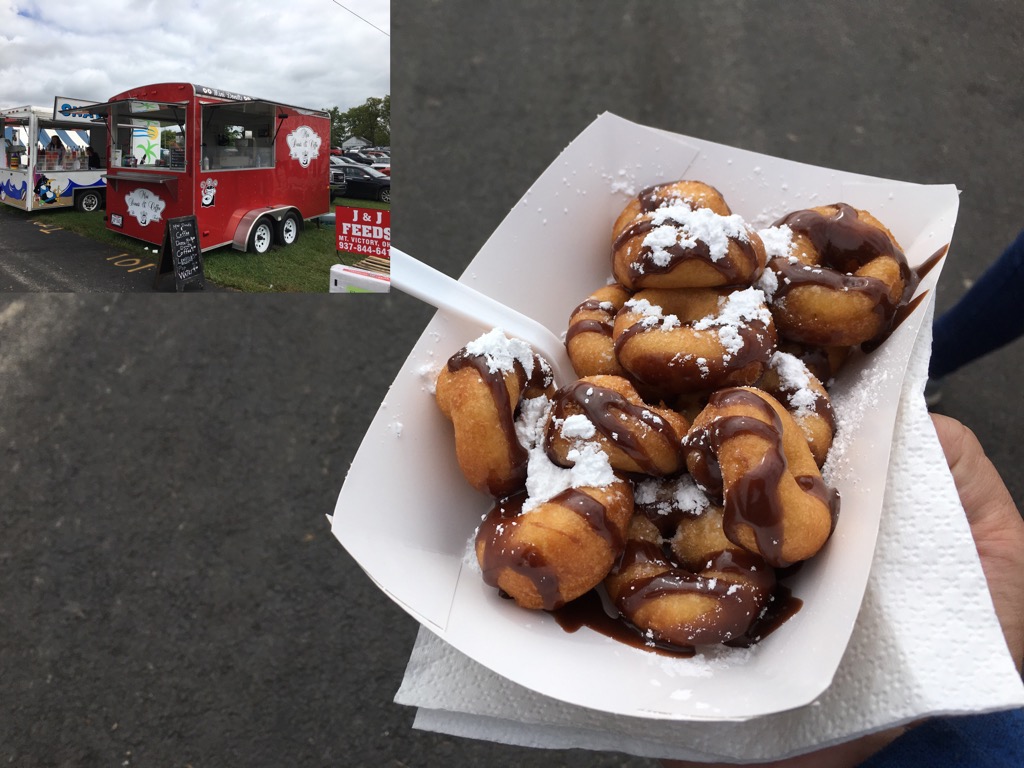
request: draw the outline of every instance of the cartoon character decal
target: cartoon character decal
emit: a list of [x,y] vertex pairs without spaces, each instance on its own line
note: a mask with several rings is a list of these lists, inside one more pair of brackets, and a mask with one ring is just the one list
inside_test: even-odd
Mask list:
[[58,201],[60,194],[59,187],[55,186],[54,181],[41,174],[37,174],[36,182],[33,190],[39,202],[43,204],[52,204]]
[[219,180],[214,179],[206,179],[200,182],[201,198],[201,207],[207,208],[214,206],[215,202],[216,188]]
[[286,139],[290,152],[290,157],[298,161],[303,168],[309,167],[311,161],[319,156],[322,139],[311,127],[303,125],[298,127],[289,134]]
[[128,215],[136,218],[141,226],[146,226],[152,222],[161,220],[161,215],[166,206],[166,202],[148,189],[138,188],[125,195]]

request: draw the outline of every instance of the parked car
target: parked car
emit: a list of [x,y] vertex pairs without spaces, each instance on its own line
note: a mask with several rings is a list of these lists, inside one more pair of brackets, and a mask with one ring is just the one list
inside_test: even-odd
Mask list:
[[332,167],[330,185],[332,201],[335,197],[348,197],[372,199],[383,202],[390,203],[390,177],[367,166],[349,165],[337,165]]
[[374,162],[370,167],[390,177],[391,167],[390,160],[385,159],[381,161]]
[[362,164],[343,156],[331,156],[330,159],[332,170],[338,166],[349,165],[354,165],[359,166],[364,164]]
[[362,152],[354,150],[348,150],[343,153],[343,156],[362,164],[366,165],[370,165],[373,163],[373,159],[368,155]]

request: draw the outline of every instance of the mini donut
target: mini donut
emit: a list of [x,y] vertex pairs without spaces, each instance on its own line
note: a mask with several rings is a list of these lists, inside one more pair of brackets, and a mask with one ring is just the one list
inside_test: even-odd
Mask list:
[[450,358],[438,375],[435,396],[440,410],[453,423],[457,461],[468,482],[476,489],[495,496],[503,496],[521,488],[525,482],[528,454],[517,439],[514,422],[517,409],[522,399],[555,392],[549,365],[536,355],[525,342],[508,338],[497,328],[471,342]]
[[[703,507],[690,510],[678,509],[674,522],[675,533],[666,533],[664,518],[650,518],[650,507],[638,508],[630,524],[625,551],[604,582],[607,593],[623,618],[634,627],[653,645],[680,649],[728,642],[743,636],[768,603],[776,584],[774,571],[762,558],[730,542],[723,532],[721,508],[708,505],[704,498]],[[671,547],[665,541],[671,535]]]
[[784,567],[809,558],[819,551],[831,534],[839,511],[838,493],[824,483],[806,440],[791,416],[779,402],[765,392],[749,387],[721,389],[710,397],[708,405],[694,422],[684,440],[688,469],[699,487],[713,500],[724,502],[724,532],[730,541],[762,556],[771,566]]
[[776,351],[770,360],[768,368],[755,386],[770,394],[786,408],[804,435],[816,463],[820,467],[824,464],[834,437],[836,424],[834,413],[828,393],[819,379],[812,373],[804,362],[792,354]]
[[[700,207],[684,198],[671,199],[651,210],[644,210],[643,204],[631,203],[615,223],[612,268],[616,280],[628,289],[702,287],[750,285],[763,271],[766,259],[765,249],[757,232],[738,215],[718,212],[708,207]],[[634,206],[639,213],[630,218]]]
[[[890,326],[898,308],[909,300],[917,281],[900,246],[890,231],[870,213],[842,203],[797,211],[780,218],[763,236],[776,243],[761,283],[766,290],[780,335],[796,341],[823,346],[855,346],[882,336]],[[784,244],[788,236],[792,244]]]
[[496,587],[524,608],[554,610],[582,595],[600,584],[622,552],[629,523],[633,513],[632,485],[623,479],[605,486],[569,488],[528,511],[523,510],[528,495],[523,491],[499,501],[483,521],[476,535],[475,548],[485,583]]
[[571,362],[578,376],[602,375],[627,375],[615,356],[612,335],[615,316],[629,298],[631,294],[619,285],[608,285],[597,290],[573,310],[565,337],[565,344]]
[[759,290],[748,288],[741,290],[719,289],[649,289],[635,294],[617,315],[613,332],[615,351],[622,366],[638,381],[662,391],[673,393],[695,392],[727,386],[752,384],[762,375],[775,348],[777,337],[772,317]]
[[607,454],[612,468],[619,471],[659,476],[674,474],[686,469],[681,440],[690,426],[687,420],[670,409],[650,406],[645,403],[632,385],[624,378],[612,376],[589,376],[556,391],[546,430],[546,448],[549,459],[561,466],[569,466],[573,463],[568,455],[581,439],[594,442]]

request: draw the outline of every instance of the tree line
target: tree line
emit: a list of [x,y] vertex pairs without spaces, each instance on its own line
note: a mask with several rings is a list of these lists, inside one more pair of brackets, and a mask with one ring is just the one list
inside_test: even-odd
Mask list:
[[335,106],[324,110],[329,113],[331,121],[331,146],[340,146],[345,139],[354,136],[361,137],[371,142],[371,146],[390,146],[390,95],[386,95],[382,98],[370,97],[363,104],[349,109],[343,112]]

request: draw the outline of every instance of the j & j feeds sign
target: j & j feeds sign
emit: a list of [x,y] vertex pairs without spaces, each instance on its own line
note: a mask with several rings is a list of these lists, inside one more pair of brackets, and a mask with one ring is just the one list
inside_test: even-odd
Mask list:
[[390,251],[390,211],[364,208],[344,208],[338,207],[336,211],[337,250],[369,256],[388,258]]

